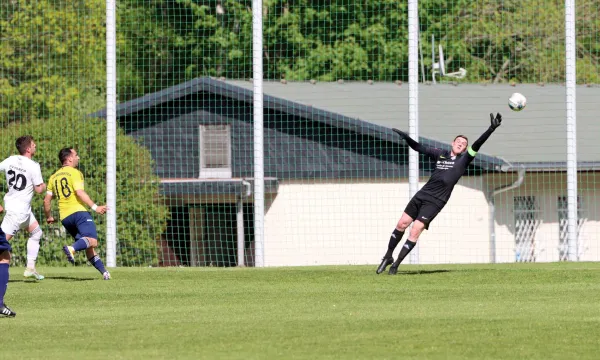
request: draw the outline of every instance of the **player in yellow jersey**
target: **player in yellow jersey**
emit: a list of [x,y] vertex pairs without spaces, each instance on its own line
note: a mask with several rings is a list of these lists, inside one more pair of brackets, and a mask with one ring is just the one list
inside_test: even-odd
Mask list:
[[84,182],[82,173],[77,168],[79,161],[79,156],[74,148],[62,148],[59,153],[59,159],[63,166],[50,177],[44,202],[44,211],[47,219],[47,223],[52,224],[55,220],[51,213],[51,203],[53,198],[58,200],[59,213],[60,219],[64,227],[76,241],[70,246],[64,246],[63,250],[69,262],[75,264],[74,253],[85,250],[87,259],[103,276],[105,281],[111,278],[102,261],[95,250],[98,244],[98,237],[95,224],[87,209],[86,205],[99,214],[105,214],[107,209],[105,205],[99,206],[94,203],[84,189]]

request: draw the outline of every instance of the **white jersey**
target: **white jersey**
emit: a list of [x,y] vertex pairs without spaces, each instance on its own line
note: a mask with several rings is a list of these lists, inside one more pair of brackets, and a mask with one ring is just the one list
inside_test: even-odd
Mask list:
[[43,184],[43,179],[40,167],[38,163],[24,156],[18,155],[14,155],[9,157],[0,163],[0,171],[5,171],[8,191],[4,197],[4,206],[6,211],[24,214],[31,212],[31,202],[34,191],[34,186]]

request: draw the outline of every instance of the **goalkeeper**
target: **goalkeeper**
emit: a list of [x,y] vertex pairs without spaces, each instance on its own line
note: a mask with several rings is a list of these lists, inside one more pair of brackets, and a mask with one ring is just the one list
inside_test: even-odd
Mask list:
[[[389,270],[389,275],[395,275],[400,264],[415,246],[420,235],[424,229],[428,229],[431,222],[443,208],[449,199],[454,187],[476,155],[483,144],[501,123],[502,119],[501,113],[496,115],[490,114],[490,126],[469,148],[467,136],[457,135],[451,145],[451,151],[444,150],[427,147],[410,138],[407,134],[397,129],[392,129],[401,136],[413,150],[426,155],[432,160],[436,162],[436,167],[427,183],[414,196],[407,205],[390,238],[387,251],[384,256],[381,263],[377,269],[377,274],[384,272],[388,265],[392,264]],[[406,229],[413,223],[410,233],[395,262],[392,256]]]

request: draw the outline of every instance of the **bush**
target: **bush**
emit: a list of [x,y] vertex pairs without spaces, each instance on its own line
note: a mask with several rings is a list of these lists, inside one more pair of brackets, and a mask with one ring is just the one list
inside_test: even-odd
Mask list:
[[[156,241],[165,230],[170,213],[159,195],[159,182],[153,171],[153,161],[148,150],[138,144],[118,128],[117,141],[117,186],[117,265],[122,266],[139,266],[158,265],[158,249]],[[58,159],[58,151],[64,147],[75,147],[81,158],[79,168],[84,176],[86,193],[99,204],[106,204],[106,124],[104,120],[87,118],[83,120],[63,119],[54,118],[47,120],[34,120],[28,123],[9,126],[1,130],[0,142],[3,158],[16,153],[14,142],[19,135],[31,134],[37,142],[37,152],[34,158],[40,164],[45,182],[61,165]],[[71,244],[73,240],[60,224],[47,225],[43,211],[43,196],[35,193],[32,205],[34,213],[44,231],[38,264],[43,265],[67,265],[60,248],[67,244]],[[11,242],[13,249],[13,265],[24,265],[26,261],[26,249],[27,231],[16,236]],[[104,259],[106,246],[106,217],[91,212],[98,228],[99,242],[98,252]],[[53,200],[53,215],[58,218],[57,202]],[[6,191],[5,177],[1,176],[2,191]],[[86,261],[84,255],[78,255],[80,261]]]

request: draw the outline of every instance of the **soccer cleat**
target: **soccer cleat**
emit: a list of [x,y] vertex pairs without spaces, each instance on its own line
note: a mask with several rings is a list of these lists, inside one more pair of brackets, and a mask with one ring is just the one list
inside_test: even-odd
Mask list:
[[103,279],[106,280],[110,280],[111,278],[111,276],[109,272],[107,271],[103,273]]
[[393,257],[384,257],[381,263],[377,269],[376,273],[379,274],[380,274],[386,270],[387,266],[393,263],[394,261]]
[[68,261],[73,264],[75,263],[74,255],[75,253],[73,247],[69,246],[63,246],[63,251],[67,257]]
[[15,317],[16,315],[17,314],[5,305],[4,305],[0,307],[0,317]]
[[397,274],[399,263],[398,265],[394,264],[390,267],[388,274],[391,275],[395,275]]
[[24,277],[29,278],[33,278],[36,280],[43,280],[45,277],[37,272],[35,269],[31,270],[32,269],[26,269],[24,272]]

